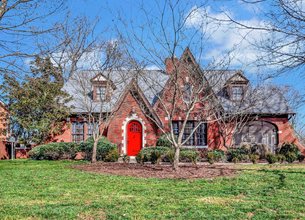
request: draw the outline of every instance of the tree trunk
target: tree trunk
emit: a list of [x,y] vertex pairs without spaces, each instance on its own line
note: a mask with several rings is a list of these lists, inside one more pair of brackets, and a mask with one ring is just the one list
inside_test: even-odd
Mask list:
[[176,171],[180,170],[179,169],[179,160],[180,152],[180,148],[179,146],[175,148],[175,152],[173,165],[173,169]]
[[93,141],[95,142],[94,143],[92,153],[92,157],[91,161],[92,163],[96,163],[97,161],[97,151],[98,139],[97,139]]

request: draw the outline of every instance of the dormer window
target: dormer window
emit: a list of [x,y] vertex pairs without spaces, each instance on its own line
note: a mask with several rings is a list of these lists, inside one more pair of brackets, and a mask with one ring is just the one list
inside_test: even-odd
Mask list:
[[106,97],[106,90],[105,86],[96,86],[96,101],[105,101]]
[[244,94],[244,90],[243,86],[234,86],[236,85],[232,86],[232,92],[231,99],[234,101],[238,101],[242,100]]
[[93,96],[93,101],[98,102],[104,101],[109,102],[111,98],[113,92],[116,88],[112,81],[101,74],[97,74],[92,80],[91,78],[91,82],[93,87],[93,93],[92,98]]

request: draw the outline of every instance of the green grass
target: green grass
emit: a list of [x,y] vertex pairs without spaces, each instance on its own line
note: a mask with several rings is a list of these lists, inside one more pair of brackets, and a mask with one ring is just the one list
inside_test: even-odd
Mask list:
[[78,162],[17,160],[19,161],[0,161],[0,219],[96,219],[100,218],[115,219],[251,219],[305,219],[305,165],[256,165],[239,166],[243,171],[235,177],[225,178],[219,178],[211,180],[171,180],[147,179],[87,173],[69,168],[70,164],[74,164]]

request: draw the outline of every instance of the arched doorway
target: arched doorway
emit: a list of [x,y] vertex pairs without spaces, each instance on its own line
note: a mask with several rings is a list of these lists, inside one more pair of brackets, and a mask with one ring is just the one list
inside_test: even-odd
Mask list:
[[264,121],[253,121],[244,126],[241,132],[235,134],[234,137],[234,141],[237,146],[244,142],[250,143],[254,143],[263,144],[269,147],[269,148],[272,152],[278,144],[278,130],[277,126],[271,123]]
[[136,156],[140,151],[142,147],[142,126],[140,122],[135,120],[131,120],[127,125],[127,155],[130,156]]

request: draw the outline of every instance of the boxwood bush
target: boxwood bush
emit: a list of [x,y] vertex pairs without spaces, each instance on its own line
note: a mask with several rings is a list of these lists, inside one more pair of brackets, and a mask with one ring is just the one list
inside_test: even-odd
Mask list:
[[[91,160],[93,145],[93,139],[89,138],[86,142],[78,143],[68,143],[64,142],[52,143],[41,145],[34,148],[29,152],[30,159],[41,160],[54,160],[71,159],[75,158],[77,152],[85,152],[85,160]],[[111,143],[109,140],[103,137],[98,143],[97,150],[97,160],[101,161],[114,162],[118,160],[119,156],[118,150],[116,145]]]
[[236,163],[238,162],[245,161],[249,160],[249,156],[248,151],[246,151],[242,148],[231,148],[233,149],[229,149],[226,153],[227,159],[227,161]]
[[[97,149],[97,160],[100,161],[114,162],[118,160],[119,156],[118,150],[116,145],[110,142],[106,137],[102,137],[98,142]],[[91,160],[92,153],[94,141],[93,138],[89,138],[84,142],[80,143],[79,146],[78,151],[80,152],[84,152],[86,156],[85,157],[86,160]],[[111,154],[111,156],[108,155]]]
[[189,149],[182,149],[180,152],[180,161],[185,162],[193,162],[191,163],[196,164],[198,161],[199,157],[199,153],[197,151]]
[[71,143],[60,142],[56,143],[51,143],[42,145],[35,147],[29,152],[29,156],[31,159],[38,160],[53,160],[70,159],[74,159],[75,156],[78,151],[78,144],[74,143]]
[[223,160],[224,158],[224,152],[221,150],[210,150],[212,151],[208,151],[207,156],[207,161],[211,164],[213,164],[215,162],[219,162]]
[[273,164],[277,162],[278,162],[278,158],[277,155],[271,153],[267,153],[269,154],[266,154],[266,160],[267,160],[269,164]]
[[[173,163],[174,159],[174,149],[166,147],[156,146],[158,147],[147,147],[141,150],[137,156],[136,155],[136,160],[137,162],[142,164],[145,162],[150,162],[153,164],[159,164],[161,161]],[[189,149],[181,149],[180,153],[180,157],[179,160],[183,162],[191,162],[195,164],[198,160],[199,156],[199,154],[197,151]]]
[[292,163],[298,159],[299,157],[300,159],[300,155],[302,155],[300,151],[296,145],[291,143],[284,143],[278,150],[277,148],[277,153],[283,155],[288,163]]

